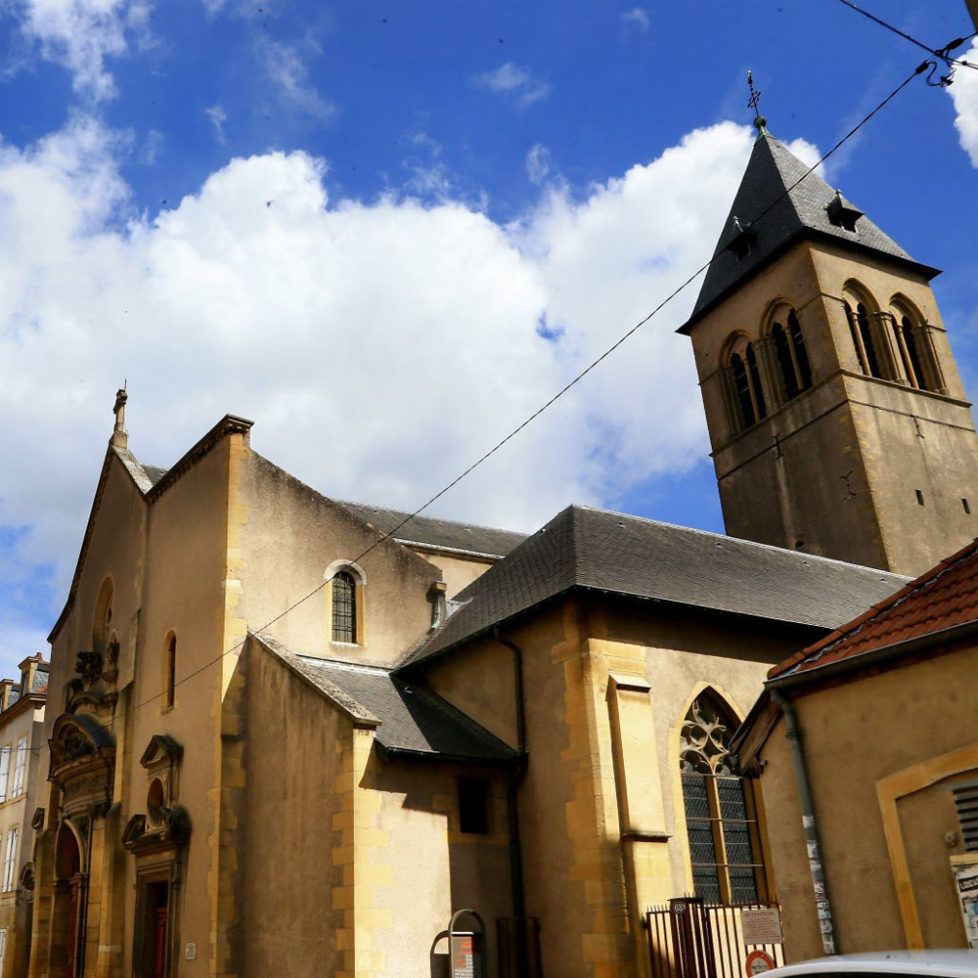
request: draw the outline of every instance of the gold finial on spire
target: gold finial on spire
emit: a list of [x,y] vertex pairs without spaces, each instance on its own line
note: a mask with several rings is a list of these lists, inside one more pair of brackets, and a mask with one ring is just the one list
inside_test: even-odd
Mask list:
[[753,124],[757,132],[757,138],[767,134],[766,125],[767,119],[759,113],[758,105],[762,92],[754,87],[752,72],[748,68],[747,75],[747,79],[750,92],[750,97],[748,103],[748,107],[753,109],[755,114]]
[[125,427],[125,407],[127,400],[127,393],[125,385],[117,391],[115,402],[113,409],[115,417],[115,421],[113,433],[110,442],[111,446],[121,449],[127,449],[128,436]]

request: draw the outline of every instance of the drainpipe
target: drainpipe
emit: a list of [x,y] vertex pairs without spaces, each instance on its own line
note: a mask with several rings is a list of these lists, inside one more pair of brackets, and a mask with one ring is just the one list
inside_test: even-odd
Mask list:
[[518,789],[525,776],[527,764],[525,698],[523,674],[523,657],[521,649],[514,643],[502,637],[497,627],[494,631],[494,637],[499,643],[512,651],[513,657],[517,739],[519,758],[515,767],[510,773],[507,789],[507,804],[512,907],[516,925],[518,966],[520,976],[528,976],[528,964],[524,875],[518,804]]
[[838,954],[835,938],[831,908],[824,868],[821,860],[818,836],[808,775],[796,713],[791,702],[776,689],[770,687],[770,694],[773,702],[781,710],[786,722],[786,735],[790,745],[795,771],[798,796],[802,814],[802,820],[815,901],[823,948],[825,955]]
[[502,637],[497,629],[495,633],[496,640],[513,652],[515,698],[516,703],[517,746],[520,757],[510,776],[507,792],[508,825],[513,914],[518,918],[525,917],[525,892],[523,874],[522,850],[517,802],[517,791],[525,775],[527,764],[525,702],[522,660],[522,652],[516,644]]

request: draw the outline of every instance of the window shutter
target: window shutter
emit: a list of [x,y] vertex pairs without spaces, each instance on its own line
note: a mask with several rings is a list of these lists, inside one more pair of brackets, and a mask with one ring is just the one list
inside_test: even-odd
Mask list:
[[26,763],[27,742],[27,738],[25,737],[19,740],[17,744],[17,749],[16,762],[12,795],[19,795],[24,789],[24,775]]
[[17,837],[17,828],[12,828],[8,836],[8,840],[4,870],[3,887],[3,892],[8,892],[13,889],[14,881],[14,871],[16,859]]
[[978,781],[955,785],[952,789],[953,795],[961,830],[962,841],[966,850],[971,851],[978,851]]

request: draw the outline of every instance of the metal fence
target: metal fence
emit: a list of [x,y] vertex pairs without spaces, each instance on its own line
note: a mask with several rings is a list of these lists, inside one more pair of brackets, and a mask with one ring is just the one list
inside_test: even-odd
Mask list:
[[746,978],[745,958],[753,950],[763,950],[771,957],[776,967],[784,963],[782,944],[747,944],[744,939],[742,919],[743,910],[767,909],[758,904],[733,906],[706,904],[699,898],[672,899],[668,905],[649,908],[646,914],[647,933],[653,978]]

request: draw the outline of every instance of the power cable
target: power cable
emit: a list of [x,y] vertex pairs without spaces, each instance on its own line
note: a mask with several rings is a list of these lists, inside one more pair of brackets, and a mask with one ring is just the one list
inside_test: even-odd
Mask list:
[[948,87],[952,82],[954,66],[960,66],[978,70],[978,65],[963,59],[954,59],[950,57],[950,52],[978,35],[977,31],[965,37],[958,37],[940,49],[933,49],[916,38],[858,6],[850,0],[840,0],[843,4],[883,27],[898,35],[926,51],[946,64],[949,70],[947,75],[941,77],[937,83],[927,82],[935,87]]
[[[384,542],[393,538],[399,529],[422,513],[507,444],[596,368],[683,291],[716,260],[716,253],[655,306],[649,313],[639,320],[537,409],[463,471],[390,530],[382,533],[373,543],[347,563],[358,563]],[[919,75],[936,65],[930,61],[924,61],[903,81],[759,214],[750,225],[754,228],[803,181],[837,151]],[[335,573],[251,633],[257,636],[324,589],[334,579]],[[227,656],[241,649],[247,640],[247,636],[175,682],[173,688],[191,680]],[[162,691],[132,706],[127,712],[133,713],[161,698]]]

